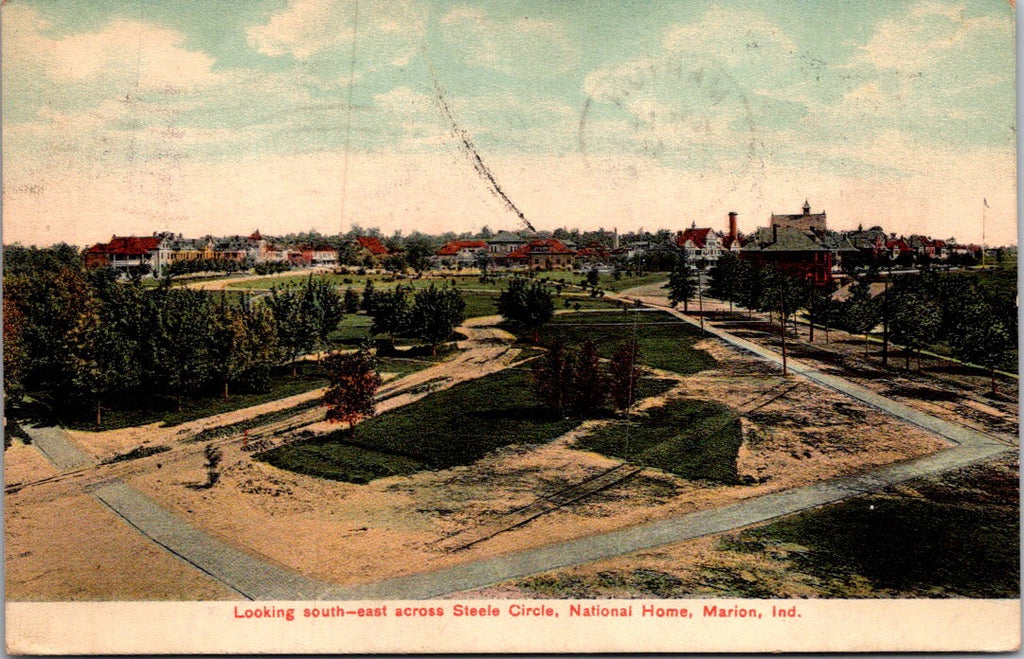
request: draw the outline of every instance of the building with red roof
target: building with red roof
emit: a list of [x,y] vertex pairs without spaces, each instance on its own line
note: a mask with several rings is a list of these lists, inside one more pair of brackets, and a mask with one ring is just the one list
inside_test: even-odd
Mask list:
[[377,237],[371,236],[357,236],[355,240],[357,247],[364,249],[373,257],[380,257],[390,254],[390,250],[385,246],[381,242]]
[[576,253],[559,240],[552,238],[546,239],[534,239],[510,253],[505,257],[508,263],[514,267],[524,267],[531,270],[540,269],[548,270],[559,269],[571,269],[575,266]]
[[85,265],[89,267],[111,266],[125,273],[134,269],[149,269],[149,271],[159,275],[170,262],[169,234],[156,234],[146,237],[113,235],[111,241],[94,245],[86,249],[83,255]]
[[691,263],[701,261],[708,263],[716,263],[723,248],[721,235],[710,228],[697,228],[694,221],[689,228],[683,231],[678,231],[675,238],[675,245],[684,252],[687,258]]
[[487,254],[488,244],[483,240],[455,240],[447,243],[436,252],[431,260],[435,267],[471,267],[478,264],[480,256]]

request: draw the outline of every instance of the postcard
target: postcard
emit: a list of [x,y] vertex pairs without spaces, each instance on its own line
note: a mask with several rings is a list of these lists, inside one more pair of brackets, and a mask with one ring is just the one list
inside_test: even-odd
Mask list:
[[6,650],[12,654],[1011,651],[1020,647],[1020,587],[1015,7],[1008,0],[543,2],[536,0],[237,0],[2,0],[4,513]]

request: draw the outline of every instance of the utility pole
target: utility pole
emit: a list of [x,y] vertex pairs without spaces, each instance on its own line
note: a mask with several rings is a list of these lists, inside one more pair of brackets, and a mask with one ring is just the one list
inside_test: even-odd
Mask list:
[[702,271],[698,269],[697,273],[698,281],[699,310],[700,325],[702,337],[706,335],[704,325],[703,305],[702,286]]
[[888,274],[884,281],[883,304],[882,310],[883,330],[883,339],[882,362],[883,367],[887,367],[888,363],[888,307],[889,309],[888,296],[889,280],[891,276],[891,268]]
[[788,373],[787,358],[787,351],[785,331],[785,321],[786,317],[785,310],[785,299],[783,289],[784,285],[779,287],[780,309],[781,319],[780,328],[782,344],[782,358],[783,374],[785,377]]

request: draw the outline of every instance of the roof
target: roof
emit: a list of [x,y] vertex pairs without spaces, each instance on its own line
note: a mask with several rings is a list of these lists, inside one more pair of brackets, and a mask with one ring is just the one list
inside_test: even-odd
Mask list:
[[808,233],[798,229],[780,227],[775,229],[760,227],[754,241],[749,245],[743,247],[743,251],[790,252],[827,251],[824,247],[818,244],[808,236]]
[[257,228],[249,237],[250,240],[262,240],[263,238],[261,234]]
[[548,239],[535,239],[515,250],[507,255],[508,258],[526,258],[532,254],[559,255],[573,255],[576,253],[569,249],[560,241],[556,239],[550,238]]
[[484,249],[488,244],[482,240],[455,240],[446,244],[436,252],[436,256],[449,256],[458,254],[462,249]]
[[147,254],[152,251],[158,249],[164,239],[161,237],[137,237],[131,236],[121,237],[113,236],[111,241],[105,244],[98,244],[89,248],[85,253],[96,254],[116,254],[139,255]]
[[507,231],[503,231],[486,241],[489,243],[525,243],[524,239],[517,235]]
[[386,255],[390,253],[388,249],[382,244],[378,238],[371,236],[359,236],[355,238],[358,245],[368,250],[371,254],[376,256],[381,255]]
[[692,227],[680,233],[677,233],[676,240],[676,245],[682,248],[689,239],[698,248],[704,248],[709,234],[712,230],[709,228],[694,228]]

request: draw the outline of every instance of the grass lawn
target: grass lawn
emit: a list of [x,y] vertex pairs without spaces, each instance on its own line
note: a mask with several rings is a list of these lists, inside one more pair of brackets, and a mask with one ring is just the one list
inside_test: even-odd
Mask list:
[[865,581],[882,596],[936,597],[1019,598],[1019,509],[1016,479],[979,464],[917,487],[919,497],[902,497],[883,494],[860,497],[797,515],[722,540],[723,549],[765,555],[782,548],[795,569],[816,579],[828,596],[839,597],[862,596],[854,592]]
[[657,468],[689,479],[735,483],[737,479],[736,459],[742,438],[739,421],[727,407],[716,403],[688,400],[676,400],[635,417],[628,422],[618,421],[601,427],[579,439],[573,447],[627,460],[634,464]]
[[[461,384],[357,425],[351,434],[346,430],[272,450],[257,457],[279,468],[329,479],[360,483],[387,476],[408,474],[425,469],[440,469],[474,462],[495,449],[512,444],[536,444],[550,441],[576,427],[583,419],[554,415],[539,404],[532,391],[530,373],[526,370],[509,370]],[[654,380],[645,384],[642,394],[649,395],[672,384]]]
[[541,344],[548,346],[558,339],[569,345],[579,344],[588,339],[595,341],[601,357],[610,358],[621,344],[632,339],[635,331],[640,349],[643,365],[677,372],[681,374],[690,374],[715,367],[716,363],[707,353],[693,348],[693,344],[700,340],[700,332],[687,323],[664,312],[630,312],[563,314],[556,315],[553,320],[541,329]]

